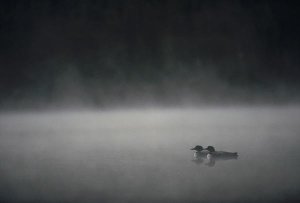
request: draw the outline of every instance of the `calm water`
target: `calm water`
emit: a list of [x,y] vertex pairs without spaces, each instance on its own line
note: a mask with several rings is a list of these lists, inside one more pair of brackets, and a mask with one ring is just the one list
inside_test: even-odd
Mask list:
[[[300,198],[300,155],[299,151],[300,135],[300,108],[295,107],[261,108],[220,108],[198,109],[162,109],[103,111],[16,113],[1,113],[0,118],[0,202],[198,202],[279,202],[292,201],[297,202]],[[237,160],[219,160],[211,168],[204,159],[202,163],[193,161],[193,152],[189,149],[197,144],[204,146],[213,145],[217,150],[236,151],[240,154]]]

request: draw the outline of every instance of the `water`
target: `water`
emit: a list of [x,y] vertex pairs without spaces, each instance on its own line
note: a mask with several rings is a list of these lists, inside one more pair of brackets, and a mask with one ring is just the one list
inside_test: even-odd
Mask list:
[[[0,202],[199,202],[279,202],[292,201],[297,202],[300,198],[300,155],[299,151],[300,131],[300,108],[296,107],[255,107],[251,108],[164,109],[128,110],[101,111],[53,112],[1,113],[0,118]],[[204,146],[213,145],[217,150],[236,151],[240,154],[237,160],[217,160],[213,167],[209,166],[205,158],[202,163],[193,161],[193,152],[189,149],[197,144]]]

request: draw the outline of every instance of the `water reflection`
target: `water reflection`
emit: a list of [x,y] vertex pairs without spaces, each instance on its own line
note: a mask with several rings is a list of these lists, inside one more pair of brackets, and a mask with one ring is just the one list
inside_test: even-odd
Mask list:
[[196,164],[201,164],[205,161],[204,160],[203,158],[195,158],[191,161],[194,162]]
[[205,153],[200,153],[194,154],[194,158],[192,159],[192,163],[193,162],[198,165],[203,164],[209,167],[214,167],[216,163],[216,162],[220,161],[235,160],[239,159],[237,155],[230,155],[220,156],[222,155],[214,156],[213,155],[203,152]]

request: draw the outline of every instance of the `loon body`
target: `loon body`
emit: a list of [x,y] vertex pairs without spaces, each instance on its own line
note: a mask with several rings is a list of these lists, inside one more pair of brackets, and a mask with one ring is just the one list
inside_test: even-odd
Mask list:
[[191,148],[191,150],[195,150],[194,155],[194,157],[195,159],[202,158],[206,157],[209,152],[209,151],[206,150],[201,146],[198,145],[193,148]]
[[230,159],[238,156],[238,153],[236,152],[231,152],[219,151],[215,151],[214,147],[213,146],[209,146],[206,148],[204,149],[208,151],[207,157],[208,159],[212,157],[217,158],[230,158]]
[[206,148],[202,148],[204,147],[198,145],[193,148],[191,148],[191,150],[195,150],[194,154],[194,158],[195,159],[191,160],[197,164],[200,164],[204,162],[204,160],[206,160],[208,161],[204,164],[211,167],[212,167],[215,165],[216,161],[221,160],[226,160],[237,159],[239,153],[235,152],[216,151],[215,152],[215,148],[213,146],[209,146]]

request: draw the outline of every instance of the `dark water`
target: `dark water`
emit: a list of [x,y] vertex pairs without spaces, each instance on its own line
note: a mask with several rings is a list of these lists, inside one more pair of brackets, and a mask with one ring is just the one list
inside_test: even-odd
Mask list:
[[[63,112],[31,113],[2,113],[0,117],[0,202],[199,202],[280,202],[300,200],[300,155],[299,151],[300,131],[300,107],[261,108],[220,108],[198,109],[170,109],[166,110],[156,109],[139,110]],[[202,163],[193,161],[193,152],[189,149],[197,144],[205,146],[212,145],[218,150],[237,151],[240,156],[235,160],[217,160],[212,168],[204,158]]]

